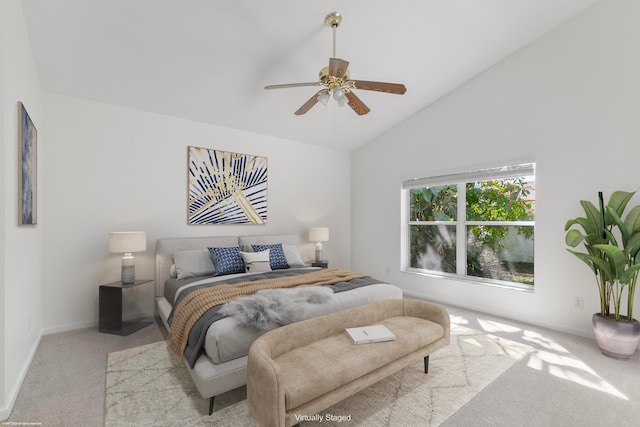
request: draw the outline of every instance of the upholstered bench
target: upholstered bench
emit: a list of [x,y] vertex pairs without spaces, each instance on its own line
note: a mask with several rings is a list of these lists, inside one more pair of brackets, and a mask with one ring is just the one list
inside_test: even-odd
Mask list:
[[[422,300],[412,299],[393,299],[380,301],[288,325],[266,333],[255,341],[249,351],[247,370],[247,397],[250,414],[261,426],[294,426],[302,416],[312,416],[415,362],[417,358],[424,357],[426,373],[428,369],[428,358],[431,353],[449,343],[450,332],[449,315],[442,306]],[[383,324],[396,335],[396,340],[366,344],[352,344],[344,329],[375,324]]]

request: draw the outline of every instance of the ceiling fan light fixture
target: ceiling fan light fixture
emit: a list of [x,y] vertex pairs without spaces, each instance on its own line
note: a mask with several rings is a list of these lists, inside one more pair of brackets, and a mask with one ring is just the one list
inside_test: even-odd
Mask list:
[[338,87],[333,90],[333,97],[336,102],[337,102],[339,107],[343,107],[347,105],[348,105],[348,100],[346,96],[346,89],[343,87]]
[[323,105],[327,105],[328,102],[331,96],[330,96],[329,92],[326,92],[326,91],[319,94],[317,100]]

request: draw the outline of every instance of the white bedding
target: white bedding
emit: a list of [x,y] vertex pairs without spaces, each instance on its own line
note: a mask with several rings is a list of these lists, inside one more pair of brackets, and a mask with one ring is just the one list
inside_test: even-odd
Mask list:
[[[213,323],[207,331],[204,347],[205,352],[213,363],[220,364],[247,355],[250,346],[258,337],[266,332],[240,324],[234,317],[227,317]],[[398,287],[383,283],[379,283],[333,294],[330,302],[323,304],[305,304],[303,318],[306,319],[319,316],[333,312],[384,299],[402,298],[402,292]],[[226,280],[230,278],[245,276],[250,274],[234,274],[217,277],[208,277],[185,285],[177,290],[175,298],[177,299],[179,294],[189,288],[203,284]],[[160,315],[168,330],[167,319],[171,311],[171,304],[164,297],[157,301]]]

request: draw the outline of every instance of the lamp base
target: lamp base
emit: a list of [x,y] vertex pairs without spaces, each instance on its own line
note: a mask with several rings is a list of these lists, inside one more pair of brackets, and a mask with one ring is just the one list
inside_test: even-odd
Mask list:
[[323,259],[323,247],[321,242],[317,242],[315,246],[315,261],[318,262],[322,261]]
[[123,284],[133,284],[135,281],[135,269],[134,258],[130,253],[126,253],[122,259],[121,280]]

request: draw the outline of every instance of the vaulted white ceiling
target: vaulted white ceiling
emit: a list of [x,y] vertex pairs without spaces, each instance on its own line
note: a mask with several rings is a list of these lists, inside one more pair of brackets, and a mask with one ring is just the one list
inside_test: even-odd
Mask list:
[[[595,0],[332,0],[311,2],[300,0],[22,0],[42,90],[67,95],[344,150],[356,149],[581,11]],[[358,116],[349,108],[318,104],[302,117],[292,114],[319,89],[306,87],[265,91],[264,85],[315,81],[332,54],[333,31],[323,23],[326,15],[334,10],[343,13],[343,21],[337,32],[337,56],[350,62],[351,79],[405,83],[408,92],[403,96],[362,90],[355,92],[372,110],[367,116]]]

